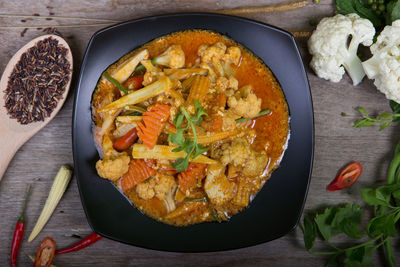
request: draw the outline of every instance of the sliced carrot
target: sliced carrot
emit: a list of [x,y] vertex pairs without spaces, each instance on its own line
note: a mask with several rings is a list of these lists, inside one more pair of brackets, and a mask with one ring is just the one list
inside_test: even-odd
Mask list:
[[171,106],[162,104],[156,104],[148,108],[148,111],[144,112],[142,118],[143,122],[137,122],[138,134],[139,138],[145,145],[151,149],[156,145],[159,136],[164,128],[169,116]]
[[121,179],[121,186],[123,191],[125,192],[130,190],[136,186],[138,184],[144,181],[155,174],[155,170],[148,166],[144,160],[142,159],[132,159],[130,162],[128,172],[123,175]]
[[179,173],[178,175],[178,179],[179,185],[182,191],[185,192],[191,188],[192,188],[196,187],[201,180],[205,177],[205,170],[207,166],[207,164],[195,163],[189,163],[188,169],[185,171]]

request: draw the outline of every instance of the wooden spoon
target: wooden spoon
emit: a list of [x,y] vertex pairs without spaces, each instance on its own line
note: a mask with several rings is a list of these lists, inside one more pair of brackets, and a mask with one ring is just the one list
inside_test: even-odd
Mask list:
[[19,148],[30,138],[51,121],[56,115],[64,103],[68,93],[71,82],[72,72],[66,86],[65,91],[50,116],[45,118],[44,121],[36,122],[32,122],[28,124],[22,125],[15,119],[10,118],[5,107],[5,91],[7,87],[9,78],[15,66],[20,59],[22,54],[32,47],[38,42],[47,38],[51,37],[58,40],[59,44],[66,48],[68,51],[66,57],[70,63],[72,71],[73,65],[73,60],[70,48],[65,40],[59,36],[49,34],[33,39],[24,46],[11,58],[2,75],[0,82],[0,151],[1,149],[0,158],[0,182],[3,176],[3,175],[6,170],[9,163]]

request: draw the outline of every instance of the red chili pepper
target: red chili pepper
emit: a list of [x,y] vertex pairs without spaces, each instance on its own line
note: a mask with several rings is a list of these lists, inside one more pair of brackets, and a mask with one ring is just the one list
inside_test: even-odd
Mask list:
[[343,189],[349,187],[356,182],[357,178],[358,179],[362,172],[362,165],[358,162],[353,162],[346,166],[337,176],[327,187],[328,192],[329,191],[334,191]]
[[176,127],[171,120],[168,120],[167,122],[172,128],[176,129]]
[[113,144],[114,149],[115,149],[120,152],[121,152],[127,149],[136,141],[138,137],[136,128],[133,128],[127,133],[119,139]]
[[129,89],[133,89],[136,90],[142,88],[143,86],[142,84],[144,79],[144,75],[138,75],[140,76],[135,76],[131,77],[127,80],[125,81],[123,85]]
[[39,247],[36,255],[35,260],[33,267],[49,267],[51,264],[54,258],[56,249],[56,245],[53,239],[48,237],[46,237],[42,242]]
[[16,224],[11,247],[11,266],[14,267],[16,266],[17,258],[20,245],[22,241],[24,230],[25,223],[24,216],[25,211],[30,194],[31,190],[31,185],[29,185],[26,194],[25,198],[22,212]]
[[78,242],[74,244],[69,247],[59,250],[56,251],[55,254],[63,254],[71,252],[78,251],[82,249],[95,243],[101,239],[103,237],[95,233],[93,233],[88,236],[84,238]]

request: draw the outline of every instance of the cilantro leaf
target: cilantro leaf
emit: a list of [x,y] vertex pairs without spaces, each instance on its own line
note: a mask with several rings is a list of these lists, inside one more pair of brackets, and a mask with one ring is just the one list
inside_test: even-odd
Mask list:
[[365,236],[365,233],[360,230],[361,222],[363,211],[359,205],[355,204],[348,204],[343,207],[338,208],[338,210],[331,224],[338,228],[344,233],[351,238],[358,239]]
[[183,158],[178,158],[175,162],[170,165],[179,172],[187,170],[188,166],[188,160],[187,160]]
[[373,253],[375,252],[375,248],[371,246],[363,246],[359,248],[346,250],[346,259],[344,260],[345,266],[352,266],[369,267],[373,267],[372,260]]
[[182,146],[184,144],[185,140],[183,133],[185,129],[181,128],[176,130],[178,131],[177,132],[172,134],[169,134],[168,139],[168,141],[178,146]]
[[178,129],[181,125],[183,121],[184,117],[185,116],[181,113],[178,113],[174,119],[173,122],[174,126]]
[[202,120],[202,116],[208,116],[207,112],[206,111],[201,105],[198,99],[197,101],[196,99],[195,104],[195,110],[196,110],[195,114],[191,119],[193,123],[199,126],[201,124]]
[[380,235],[389,236],[395,237],[397,233],[395,225],[396,222],[395,217],[396,213],[393,213],[389,214],[385,214],[372,218],[369,222],[367,226],[368,235],[371,237],[375,237]]
[[[199,155],[207,151],[209,149],[197,143],[197,137],[195,128],[194,123],[200,125],[202,120],[202,116],[207,116],[205,109],[201,106],[198,100],[195,101],[196,112],[192,118],[183,106],[180,111],[176,116],[173,121],[173,123],[176,128],[177,132],[168,135],[168,141],[178,146],[171,151],[175,152],[186,151],[186,157],[177,159],[177,161],[172,164],[172,167],[178,171],[178,172],[187,170],[190,158],[195,158]],[[193,133],[193,140],[188,139],[190,138],[185,138],[184,133],[189,127],[189,125]],[[187,127],[181,128],[185,118],[187,121]]]
[[319,231],[325,240],[328,241],[330,238],[339,234],[342,232],[333,222],[335,216],[338,211],[338,206],[333,206],[335,207],[330,207],[326,209],[325,209],[324,213],[320,214],[317,214],[314,219],[317,225]]

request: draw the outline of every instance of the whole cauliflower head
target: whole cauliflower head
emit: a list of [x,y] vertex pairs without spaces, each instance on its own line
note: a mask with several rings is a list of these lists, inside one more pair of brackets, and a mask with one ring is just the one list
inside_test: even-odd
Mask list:
[[309,53],[313,56],[310,65],[311,67],[319,77],[335,82],[339,82],[346,70],[351,78],[354,85],[357,85],[365,75],[360,59],[357,56],[357,50],[360,43],[366,46],[372,45],[375,30],[372,23],[367,19],[360,18],[357,14],[353,14],[343,15],[339,14],[333,17],[329,17],[322,19],[313,33],[308,42]]
[[376,43],[372,45],[370,49],[373,57],[362,63],[365,72],[370,79],[375,79],[374,83],[378,90],[385,94],[387,99],[393,100],[400,103],[400,20],[395,20],[391,26],[386,26],[377,39]]

